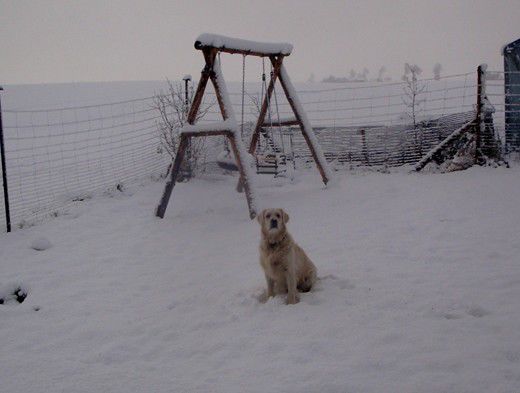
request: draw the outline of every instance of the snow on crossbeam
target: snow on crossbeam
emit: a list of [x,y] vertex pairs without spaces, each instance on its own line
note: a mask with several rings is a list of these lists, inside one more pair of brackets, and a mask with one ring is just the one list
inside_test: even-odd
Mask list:
[[237,53],[256,56],[282,55],[287,56],[291,54],[293,47],[291,43],[277,43],[261,42],[239,39],[220,35],[204,33],[197,37],[195,44],[195,48],[199,50],[206,48],[215,48],[223,52],[232,53]]
[[294,117],[286,117],[288,118],[283,118],[265,121],[265,119],[262,125],[262,127],[269,127],[286,126],[290,126],[299,125],[299,121]]
[[235,133],[238,128],[236,123],[237,122],[231,119],[228,119],[223,121],[192,125],[188,124],[181,128],[180,133],[183,134],[189,134],[193,136],[197,136],[197,134],[201,134],[199,136],[203,136],[202,134],[205,134],[219,132],[226,132],[226,131]]

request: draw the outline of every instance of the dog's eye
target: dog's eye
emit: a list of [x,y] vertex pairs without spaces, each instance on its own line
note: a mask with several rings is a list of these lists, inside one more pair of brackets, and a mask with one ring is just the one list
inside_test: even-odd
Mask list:
[[280,218],[280,214],[278,212],[276,215],[277,218]]
[[267,215],[266,213],[266,218],[270,218],[271,216],[271,215],[269,212]]

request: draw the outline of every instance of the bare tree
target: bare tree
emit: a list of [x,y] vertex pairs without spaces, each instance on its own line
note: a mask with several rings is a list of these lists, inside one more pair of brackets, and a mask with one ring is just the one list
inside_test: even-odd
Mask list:
[[357,81],[364,82],[368,81],[368,78],[369,70],[365,67],[362,72],[358,73],[356,77]]
[[[176,154],[179,142],[179,131],[187,122],[187,115],[193,99],[194,92],[192,86],[187,93],[187,102],[186,99],[186,93],[181,83],[177,82],[172,82],[167,79],[167,90],[155,94],[153,98],[153,108],[159,112],[160,116],[156,123],[159,132],[160,142],[160,149],[170,155],[173,161]],[[201,168],[205,161],[206,157],[205,138],[191,138],[190,149],[187,159],[189,168],[195,171]],[[197,121],[206,115],[214,103],[202,104],[195,119]]]
[[250,101],[250,113],[255,116],[258,116],[261,110],[262,101],[262,97],[260,97],[260,95],[245,93],[247,94]]
[[436,63],[433,68],[434,79],[437,80],[439,80],[441,76],[442,66],[440,63]]
[[385,74],[387,70],[385,66],[381,66],[378,72],[377,82],[383,82],[385,80],[384,75]]
[[[414,64],[405,63],[402,79],[405,82],[403,102],[408,107],[407,114],[412,122],[414,131],[414,142],[416,149],[419,154],[422,154],[422,131],[418,125],[418,114],[423,110],[422,106],[426,100],[420,97],[425,90],[427,86],[422,82],[418,80],[418,76],[423,72],[418,65]],[[419,141],[419,131],[421,134],[421,141]]]
[[421,68],[414,64],[405,63],[402,79],[405,82],[403,102],[408,108],[408,115],[412,121],[414,128],[417,128],[417,118],[418,114],[422,109],[422,105],[426,100],[419,97],[424,91],[426,87],[424,83],[418,80],[418,77],[422,72]]

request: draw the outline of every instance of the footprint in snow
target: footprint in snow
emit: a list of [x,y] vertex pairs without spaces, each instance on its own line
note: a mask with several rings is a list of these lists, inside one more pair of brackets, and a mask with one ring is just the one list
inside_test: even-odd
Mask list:
[[16,304],[16,302],[20,303],[24,302],[27,296],[28,292],[23,286],[16,284],[7,284],[9,285],[4,285],[0,287],[0,305],[10,303]]
[[490,314],[490,311],[487,310],[477,305],[472,305],[474,306],[469,307],[466,312],[467,314],[476,318],[480,318],[482,317]]
[[30,245],[30,248],[37,251],[44,251],[52,247],[52,243],[46,238],[44,237],[40,237],[33,240]]
[[341,290],[347,290],[354,289],[355,285],[349,281],[350,280],[340,278],[332,274],[327,275],[322,277],[318,277],[318,281],[316,284],[316,289],[319,290],[323,290],[323,285],[325,285],[329,282],[337,288]]
[[463,318],[467,315],[471,316],[475,318],[480,318],[485,316],[491,314],[491,312],[478,305],[475,305],[467,307],[457,307],[451,308],[451,306],[449,311],[435,312],[433,307],[432,309],[434,316],[441,317],[447,320],[457,320]]

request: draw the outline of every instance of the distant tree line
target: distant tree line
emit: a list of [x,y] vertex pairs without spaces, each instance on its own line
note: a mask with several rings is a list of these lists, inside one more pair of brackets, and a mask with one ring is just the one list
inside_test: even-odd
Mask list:
[[[346,83],[350,82],[354,83],[371,82],[388,82],[393,81],[391,77],[387,75],[387,69],[384,65],[379,68],[376,77],[370,79],[370,73],[369,69],[365,67],[360,71],[356,71],[355,69],[351,69],[350,73],[346,76],[340,76],[330,75],[322,79],[321,82],[326,83]],[[433,72],[433,78],[437,80],[441,78],[441,73],[443,69],[441,63],[436,63],[433,67],[432,74]],[[311,74],[307,81],[311,83],[315,82],[315,75]],[[405,67],[406,70],[406,64]]]

